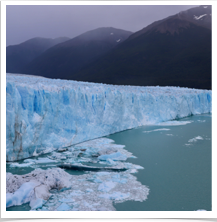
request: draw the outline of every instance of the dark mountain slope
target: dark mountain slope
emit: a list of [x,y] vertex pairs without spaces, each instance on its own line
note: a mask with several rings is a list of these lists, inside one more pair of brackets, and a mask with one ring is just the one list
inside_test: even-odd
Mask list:
[[[211,31],[209,27],[196,21],[190,21],[188,13],[183,12],[163,20],[159,21],[132,35],[124,42],[108,54],[94,63],[86,67],[75,76],[74,80],[97,82],[112,84],[131,85],[145,85],[175,86],[196,88],[211,89]],[[192,16],[196,15],[195,11],[203,9],[208,10],[202,6],[193,10]],[[180,18],[179,14],[187,14],[187,19],[182,15]]]
[[181,11],[181,12],[177,14],[155,22],[151,24],[139,31],[131,35],[129,39],[132,39],[149,31],[153,29],[157,30],[162,33],[165,32],[169,32],[172,34],[176,31],[178,31],[179,26],[183,28],[184,23],[179,23],[175,24],[170,22],[174,20],[175,19],[181,21],[187,21],[196,25],[198,25],[206,28],[211,29],[211,6],[201,6],[193,8],[192,8],[185,11]]
[[54,38],[56,39],[42,38],[38,37],[26,41],[22,43],[21,44],[8,46],[6,49],[6,70],[7,72],[16,73],[22,72],[24,66],[26,65],[49,48],[64,41],[68,40],[70,39],[66,37]]
[[88,64],[92,62],[97,58],[103,55],[112,49],[117,45],[125,40],[132,32],[122,30],[113,28],[100,28],[85,33],[61,44],[59,44],[49,49],[40,56],[30,63],[26,67],[23,71],[23,73],[38,75],[40,75],[51,78],[58,78],[73,79],[73,75],[83,67]]

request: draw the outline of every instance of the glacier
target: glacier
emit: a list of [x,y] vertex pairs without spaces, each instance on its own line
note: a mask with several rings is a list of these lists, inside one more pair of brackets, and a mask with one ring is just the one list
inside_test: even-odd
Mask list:
[[121,86],[53,79],[35,76],[6,74],[6,161],[15,161],[50,152],[54,150],[66,148],[79,143],[143,125],[154,124],[203,113],[211,113],[212,101],[212,91],[174,87],[150,87],[128,86]]

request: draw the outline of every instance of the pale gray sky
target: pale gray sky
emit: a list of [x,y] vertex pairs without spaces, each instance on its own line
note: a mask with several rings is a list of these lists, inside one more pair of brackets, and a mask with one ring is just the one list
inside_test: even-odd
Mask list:
[[182,11],[197,6],[189,5],[172,5],[168,6],[164,5],[150,5],[148,6],[144,5],[136,6],[128,5],[130,6],[100,5],[96,6],[92,5],[65,6],[61,5],[54,6],[50,5],[45,6],[41,5],[28,5],[24,6],[20,5],[6,5],[6,28],[7,46],[10,45],[18,44],[31,38],[38,37],[54,38],[63,36],[72,38],[85,32],[91,30],[101,27],[111,27],[118,28],[134,32],[138,31],[155,21],[159,20]]

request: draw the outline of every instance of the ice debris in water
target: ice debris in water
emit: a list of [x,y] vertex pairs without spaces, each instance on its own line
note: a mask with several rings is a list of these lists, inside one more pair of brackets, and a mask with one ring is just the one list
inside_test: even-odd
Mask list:
[[197,137],[191,139],[187,142],[196,142],[198,140],[203,140],[203,138],[201,136],[197,136]]
[[212,91],[174,87],[157,87],[121,86],[62,80],[39,77],[20,75],[7,74],[6,79],[6,161],[15,161],[50,152],[54,150],[63,151],[64,148],[82,142],[101,137],[114,133],[144,125],[162,122],[197,114],[210,113],[212,104]]
[[[7,172],[7,207],[30,202],[31,209],[35,210],[61,211],[68,210],[88,211],[93,210],[97,211],[100,210],[115,210],[113,203],[119,203],[128,200],[141,201],[145,201],[149,193],[149,188],[137,181],[136,177],[127,172],[116,173],[112,172],[100,172],[96,173],[90,172],[89,174],[79,175],[70,175],[57,167],[53,169],[45,170],[36,170],[31,173],[22,176],[18,175],[13,175]],[[101,183],[93,182],[92,177],[101,181]],[[60,190],[53,193],[49,192],[53,189]],[[68,187],[68,189],[61,189],[64,187]]]
[[184,125],[189,124],[193,121],[177,121],[173,120],[175,121],[170,121],[158,123],[155,125],[166,126],[173,126]]
[[199,122],[206,122],[206,120],[196,120]]
[[63,188],[70,186],[70,175],[63,170],[58,168],[45,170],[37,169],[32,172],[28,174],[22,175],[14,175],[10,173],[6,173],[6,194],[7,192],[6,201],[6,205],[7,207],[19,205],[29,202],[32,209],[38,208],[36,206],[41,206],[50,196],[49,190],[56,189],[60,190]]
[[64,203],[62,203],[57,209],[57,211],[69,211],[71,208],[68,204]]
[[149,131],[142,131],[145,133],[153,132],[158,131],[167,131],[171,129],[164,128],[160,128],[162,129],[157,129]]
[[[105,172],[107,171],[85,173],[82,175],[70,175],[63,170],[58,168],[46,169],[48,170],[37,169],[28,174],[22,175],[14,175],[10,173],[7,173],[6,184],[7,182],[7,207],[29,203],[31,210],[54,211],[63,211],[68,210],[72,211],[95,210],[99,211],[104,210],[115,210],[113,203],[123,202],[127,200],[142,201],[146,200],[149,192],[148,188],[140,183],[131,173],[136,173],[138,169],[143,169],[143,167],[123,161],[130,157],[133,157],[132,153],[125,150],[123,145],[114,144],[113,140],[106,138],[95,139],[95,140],[75,145],[66,151],[60,153],[54,152],[45,158],[26,159],[23,164],[31,164],[46,163],[47,165],[54,160],[54,164],[57,164],[63,161],[73,163],[82,166],[82,162],[86,162],[90,164],[94,162],[100,164],[113,165],[108,167],[114,169],[121,168],[125,168],[127,171],[117,172]],[[67,158],[64,161],[63,157]],[[83,156],[80,156],[81,152]]]
[[98,159],[101,160],[105,160],[105,161],[109,159],[117,161],[115,160],[119,160],[124,161],[127,159],[127,156],[119,152],[115,152],[115,153],[104,155],[99,156]]

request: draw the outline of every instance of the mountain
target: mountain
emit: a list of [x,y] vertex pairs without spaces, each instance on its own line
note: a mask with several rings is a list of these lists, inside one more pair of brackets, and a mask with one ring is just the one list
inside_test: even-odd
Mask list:
[[110,27],[111,28],[100,28],[87,32],[65,42],[57,45],[47,50],[42,54],[31,62],[26,66],[22,73],[30,74],[39,75],[47,77],[52,78],[73,79],[73,75],[79,71],[84,67],[89,64],[93,62],[98,58],[105,54],[114,48],[130,36],[132,32],[127,31]]
[[28,40],[20,44],[16,45],[11,45],[7,47],[6,48],[6,71],[9,73],[22,73],[23,67],[27,65],[30,62],[49,48],[64,41],[69,40],[69,38],[65,37],[61,37],[53,39],[47,38],[36,37]]
[[195,88],[206,89],[211,89],[211,13],[211,6],[199,6],[177,14],[153,23],[141,30],[133,34],[124,42],[111,51],[106,55],[95,62],[84,68],[74,76],[74,80],[95,82],[111,84],[126,85],[154,86],[158,85],[163,86],[175,86]]

